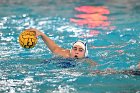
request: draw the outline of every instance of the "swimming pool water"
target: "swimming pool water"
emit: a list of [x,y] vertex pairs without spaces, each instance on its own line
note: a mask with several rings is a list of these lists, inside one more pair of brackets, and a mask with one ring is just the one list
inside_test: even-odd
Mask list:
[[[140,12],[140,4],[138,0],[132,0],[134,1],[126,0],[87,0],[54,0],[56,1],[48,0],[28,0],[28,2],[21,0],[16,0],[12,1],[8,0],[1,0],[0,3],[0,69],[0,93],[140,93],[140,76],[135,76],[118,74],[104,75],[93,75],[92,71],[96,69],[103,70],[110,68],[118,70],[129,69],[136,69],[136,65],[140,62],[140,22],[139,24],[140,18],[139,14]],[[59,67],[55,64],[43,64],[42,62],[47,59],[49,59],[53,56],[41,39],[40,37],[37,44],[33,49],[24,49],[19,45],[18,41],[18,37],[21,32],[25,29],[31,27],[36,28],[42,31],[52,39],[59,45],[64,48],[71,48],[72,43],[79,39],[88,42],[89,58],[101,65],[96,68],[91,67],[87,64],[82,63],[78,66],[67,68]]]

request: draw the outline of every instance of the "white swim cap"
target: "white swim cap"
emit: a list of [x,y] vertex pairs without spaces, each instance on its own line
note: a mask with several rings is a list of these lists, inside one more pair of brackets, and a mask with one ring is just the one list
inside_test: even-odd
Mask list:
[[82,41],[79,40],[73,44],[73,47],[77,45],[82,47],[85,51],[85,57],[89,56],[88,55],[87,44]]
[[79,41],[78,41],[74,43],[73,46],[73,47],[77,45],[81,47],[85,50],[86,48],[85,44],[83,42]]

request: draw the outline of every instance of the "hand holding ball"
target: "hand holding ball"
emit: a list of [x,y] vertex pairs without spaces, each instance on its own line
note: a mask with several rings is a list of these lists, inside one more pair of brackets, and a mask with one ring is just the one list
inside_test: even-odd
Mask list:
[[24,31],[19,35],[19,42],[20,46],[22,46],[24,48],[32,48],[36,45],[38,38],[37,40],[35,31],[31,30],[32,29],[28,29]]

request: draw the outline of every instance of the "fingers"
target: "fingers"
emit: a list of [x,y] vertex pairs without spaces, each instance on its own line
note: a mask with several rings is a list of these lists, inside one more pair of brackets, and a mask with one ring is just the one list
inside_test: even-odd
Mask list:
[[36,38],[41,35],[41,33],[38,29],[32,28],[30,28],[26,30],[35,32],[35,36]]
[[39,37],[38,30],[34,28],[30,28],[29,31],[31,31],[35,32],[35,36],[37,39],[38,35]]

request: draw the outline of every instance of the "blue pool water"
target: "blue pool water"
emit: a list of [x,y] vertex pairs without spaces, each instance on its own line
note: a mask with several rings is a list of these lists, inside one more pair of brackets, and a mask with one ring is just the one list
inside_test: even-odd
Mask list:
[[[99,70],[104,70],[110,68],[118,70],[129,69],[136,69],[136,66],[140,60],[140,4],[139,0],[28,0],[28,2],[21,0],[0,0],[0,93],[140,93],[140,76],[135,76],[119,74],[103,75],[93,75],[91,72],[96,69]],[[42,31],[52,39],[59,45],[64,48],[71,48],[72,43],[79,39],[88,42],[89,57],[101,66],[94,68],[85,63],[82,63],[73,67],[67,67],[59,66],[57,60],[50,60],[53,62],[43,64],[44,60],[52,58],[53,56],[41,39],[40,37],[37,44],[33,49],[25,49],[21,47],[18,42],[18,37],[21,32],[25,29],[31,27],[36,28]],[[67,60],[63,60],[67,62]]]

